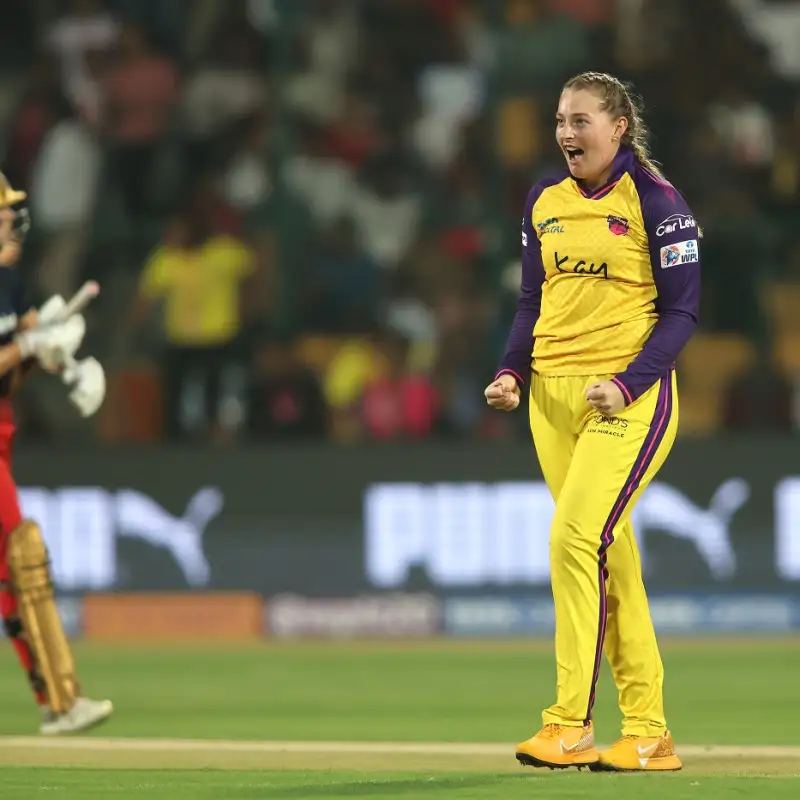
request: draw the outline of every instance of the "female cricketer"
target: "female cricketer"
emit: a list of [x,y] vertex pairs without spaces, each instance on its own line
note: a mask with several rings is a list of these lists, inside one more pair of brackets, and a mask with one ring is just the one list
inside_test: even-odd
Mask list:
[[86,324],[79,313],[71,314],[63,298],[53,296],[38,312],[25,302],[20,275],[15,267],[29,223],[26,209],[19,207],[26,195],[12,189],[0,173],[0,612],[5,633],[14,647],[44,715],[39,731],[43,734],[75,733],[93,726],[109,717],[114,707],[109,700],[97,701],[81,696],[69,643],[65,637],[54,598],[46,547],[36,522],[23,519],[11,470],[11,447],[15,429],[11,396],[25,370],[37,363],[48,371],[61,374],[64,383],[71,387],[70,399],[83,416],[90,416],[100,407],[106,390],[102,367],[91,357],[77,362],[73,358],[83,339]]
[[[666,459],[676,436],[678,408],[674,363],[697,325],[700,287],[699,230],[690,209],[649,158],[646,132],[638,109],[625,86],[611,75],[589,72],[569,80],[562,91],[556,115],[556,138],[568,168],[535,184],[528,195],[522,225],[523,265],[518,307],[500,369],[484,393],[489,405],[500,410],[516,409],[523,386],[530,392],[530,424],[539,462],[556,506],[550,536],[551,579],[556,621],[557,699],[543,714],[543,729],[516,748],[522,764],[557,768],[589,766],[593,770],[677,770],[681,767],[663,711],[663,669],[642,578],[640,559],[630,520],[632,507]],[[622,737],[604,753],[595,749],[592,712],[603,649],[611,665],[623,718]]]

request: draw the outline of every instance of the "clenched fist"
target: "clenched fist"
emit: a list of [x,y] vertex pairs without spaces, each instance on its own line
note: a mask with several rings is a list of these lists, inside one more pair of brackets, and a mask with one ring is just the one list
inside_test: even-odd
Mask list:
[[625,408],[625,399],[621,390],[617,384],[612,381],[601,381],[591,385],[586,392],[586,398],[589,404],[598,411],[607,416],[613,416],[621,411]]
[[516,409],[520,402],[520,389],[515,378],[511,374],[507,374],[500,375],[497,379],[487,386],[484,393],[489,406],[499,410],[510,411]]

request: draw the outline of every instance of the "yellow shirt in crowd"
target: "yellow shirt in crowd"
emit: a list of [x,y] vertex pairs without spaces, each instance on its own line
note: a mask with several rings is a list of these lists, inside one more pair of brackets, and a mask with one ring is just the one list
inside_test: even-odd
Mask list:
[[154,251],[146,264],[141,279],[141,291],[147,298],[165,300],[165,331],[170,344],[180,346],[214,346],[227,343],[237,335],[241,327],[240,304],[240,286],[242,281],[254,271],[252,251],[234,238],[222,235],[213,237],[198,248],[186,249],[163,246]]

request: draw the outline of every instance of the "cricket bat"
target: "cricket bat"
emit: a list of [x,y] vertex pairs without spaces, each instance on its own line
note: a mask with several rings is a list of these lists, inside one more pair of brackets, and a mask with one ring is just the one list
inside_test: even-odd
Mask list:
[[[100,289],[99,283],[93,280],[89,280],[83,284],[75,294],[65,305],[59,314],[54,318],[53,322],[62,322],[68,319],[73,315],[82,311],[99,295]],[[66,356],[64,360],[64,364],[67,369],[71,369],[77,366],[74,358],[70,356]]]
[[99,295],[100,289],[98,282],[91,280],[84,283],[72,298],[66,304],[58,318],[58,321],[64,321],[74,314],[79,313],[89,305],[89,303]]

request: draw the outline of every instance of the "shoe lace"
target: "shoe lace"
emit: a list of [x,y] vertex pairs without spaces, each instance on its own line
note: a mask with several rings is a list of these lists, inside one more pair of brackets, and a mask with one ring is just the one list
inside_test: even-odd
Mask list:
[[551,739],[555,739],[559,737],[563,730],[563,726],[555,723],[549,723],[551,724],[544,725],[539,735],[542,738]]
[[627,734],[623,736],[614,743],[613,746],[614,747],[627,742],[634,741],[642,737],[635,735]]

